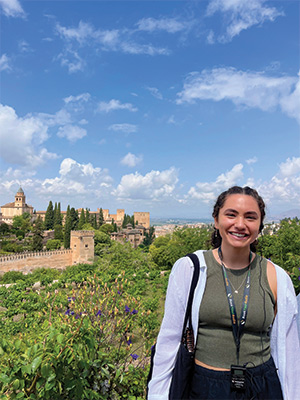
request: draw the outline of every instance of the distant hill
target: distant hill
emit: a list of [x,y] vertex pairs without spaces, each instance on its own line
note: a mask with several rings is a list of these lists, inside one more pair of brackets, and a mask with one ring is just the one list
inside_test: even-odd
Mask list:
[[171,218],[152,218],[151,216],[151,225],[156,226],[172,224],[177,225],[183,225],[201,223],[206,223],[208,224],[213,222],[214,221],[210,218],[198,218],[200,219],[194,218],[175,218],[177,217]]
[[290,209],[292,210],[288,210],[277,215],[271,216],[268,217],[268,220],[273,221],[279,221],[286,218],[293,218],[298,217],[300,220],[300,209]]

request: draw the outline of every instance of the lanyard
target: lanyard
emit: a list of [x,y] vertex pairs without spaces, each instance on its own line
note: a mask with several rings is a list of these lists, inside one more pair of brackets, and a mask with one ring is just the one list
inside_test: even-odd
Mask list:
[[[228,277],[226,269],[222,260],[222,254],[220,246],[218,252],[222,265],[223,274],[224,280],[227,296],[231,318],[232,327],[233,335],[235,341],[236,349],[237,364],[239,364],[239,356],[241,336],[242,336],[247,317],[248,307],[250,292],[250,268],[249,268],[245,284],[241,314],[240,319],[240,323],[238,324],[236,309],[231,287]],[[251,262],[252,254],[250,251],[249,262],[249,266]]]

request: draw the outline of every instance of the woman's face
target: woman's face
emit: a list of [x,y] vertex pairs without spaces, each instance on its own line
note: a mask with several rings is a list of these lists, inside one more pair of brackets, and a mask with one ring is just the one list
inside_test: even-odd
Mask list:
[[256,200],[252,196],[241,194],[232,194],[227,197],[223,206],[219,211],[219,215],[215,220],[215,226],[219,231],[220,235],[222,238],[222,247],[244,248],[245,247],[250,248],[250,244],[254,242],[258,236],[261,220],[261,214]]

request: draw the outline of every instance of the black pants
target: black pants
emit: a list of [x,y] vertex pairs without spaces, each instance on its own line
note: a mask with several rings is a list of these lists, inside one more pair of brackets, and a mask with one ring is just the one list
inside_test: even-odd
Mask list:
[[199,366],[195,363],[195,367],[190,394],[190,400],[227,400],[231,399],[252,400],[282,400],[283,398],[281,387],[274,362],[271,357],[266,363],[252,368],[247,368],[246,376],[247,388],[245,392],[232,391],[230,387],[230,371],[215,371]]

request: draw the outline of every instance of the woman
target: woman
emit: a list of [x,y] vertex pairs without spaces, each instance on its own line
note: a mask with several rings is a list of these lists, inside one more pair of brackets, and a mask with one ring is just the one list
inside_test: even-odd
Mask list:
[[[200,276],[194,295],[192,310],[195,349],[195,365],[189,399],[276,399],[293,400],[300,399],[299,369],[300,350],[296,318],[297,310],[297,303],[292,282],[284,270],[278,266],[255,254],[255,242],[263,227],[265,208],[263,200],[253,188],[235,186],[220,194],[213,210],[215,229],[212,241],[214,250],[196,252],[200,262]],[[148,386],[148,400],[167,400],[177,351],[180,343],[183,321],[193,270],[192,262],[188,257],[184,257],[175,262],[170,276],[165,305],[165,313],[156,345],[156,352],[154,357],[152,378]]]

